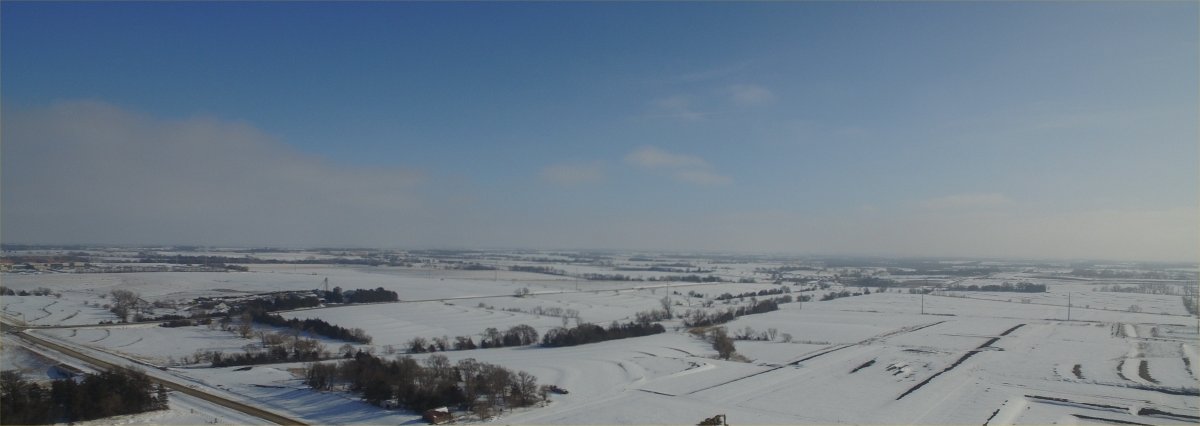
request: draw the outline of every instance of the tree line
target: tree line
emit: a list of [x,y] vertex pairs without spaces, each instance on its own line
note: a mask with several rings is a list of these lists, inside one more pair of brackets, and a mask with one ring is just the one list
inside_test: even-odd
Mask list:
[[168,396],[161,384],[154,386],[144,372],[125,369],[114,369],[97,374],[85,374],[82,380],[76,381],[73,377],[51,381],[49,387],[26,381],[15,371],[0,372],[0,424],[49,424],[81,421],[164,409],[168,408]]
[[678,282],[705,283],[724,282],[721,278],[713,275],[702,276],[693,274],[691,275],[685,275],[681,276],[677,275],[668,276],[652,277],[647,278],[647,281]]
[[369,289],[360,289],[344,292],[340,287],[336,287],[331,291],[318,291],[325,299],[329,303],[343,303],[347,304],[364,303],[395,302],[399,300],[396,292],[379,287],[373,290]]
[[272,326],[290,328],[301,330],[333,339],[363,344],[370,344],[373,338],[360,328],[349,329],[329,323],[323,320],[310,318],[301,320],[295,318],[286,319],[278,315],[258,310],[251,310],[247,312],[252,321]]
[[978,291],[1001,292],[1046,293],[1046,284],[1037,284],[1030,282],[1019,282],[1017,283],[1005,282],[1000,285],[989,284],[985,285],[953,286],[944,289],[948,291]]
[[428,339],[421,337],[415,337],[407,343],[408,351],[414,353],[434,352],[452,350],[467,350],[531,345],[538,342],[538,332],[532,326],[522,324],[511,327],[503,333],[496,328],[488,327],[481,335],[480,342],[477,346],[471,336],[459,336],[452,342],[445,336]]
[[497,365],[484,363],[468,358],[453,364],[444,355],[432,355],[421,363],[406,355],[390,361],[359,351],[350,359],[336,363],[312,363],[305,368],[305,384],[316,390],[328,391],[341,389],[360,394],[366,402],[387,408],[402,407],[417,411],[441,407],[451,407],[472,412],[482,420],[503,409],[528,406],[547,398],[548,387],[539,387],[536,377],[525,372],[516,372]]
[[508,270],[516,272],[539,273],[543,274],[564,276],[568,275],[566,271],[546,266],[535,266],[513,265],[508,267]]
[[541,345],[547,347],[554,347],[573,346],[583,344],[663,333],[665,329],[660,323],[638,322],[629,322],[621,325],[615,321],[606,329],[598,325],[585,323],[571,328],[558,327],[550,330],[543,336]]
[[735,298],[742,299],[749,297],[758,297],[783,294],[792,292],[789,287],[784,286],[776,289],[766,289],[755,292],[746,292],[735,295],[727,292],[715,297],[716,300],[730,300]]
[[[722,310],[711,312],[701,309],[689,309],[681,317],[685,326],[690,327],[701,327],[722,324],[733,320],[740,316],[763,313],[778,310],[778,305],[784,303],[791,303],[794,299],[790,294],[781,297],[762,300],[752,299],[747,306],[732,307]],[[800,296],[801,300],[807,300],[808,296]]]

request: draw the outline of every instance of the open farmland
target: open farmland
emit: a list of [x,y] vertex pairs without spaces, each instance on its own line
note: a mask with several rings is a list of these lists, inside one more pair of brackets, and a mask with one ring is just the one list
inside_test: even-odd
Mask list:
[[[696,269],[723,268],[731,277],[719,282],[625,280],[591,281],[580,277],[504,270],[466,270],[420,262],[415,266],[252,264],[247,271],[192,272],[4,274],[4,287],[19,291],[48,290],[50,294],[5,296],[2,303],[5,321],[34,327],[25,332],[113,359],[121,359],[220,394],[250,400],[279,413],[319,424],[419,422],[418,412],[372,405],[354,390],[317,391],[306,386],[302,376],[313,361],[212,367],[211,354],[264,353],[291,339],[313,339],[318,346],[318,363],[333,365],[359,351],[391,359],[409,355],[424,363],[433,353],[408,353],[412,340],[466,337],[481,343],[490,327],[501,332],[528,325],[541,336],[581,324],[627,323],[669,305],[675,317],[659,319],[666,333],[564,347],[524,346],[437,352],[453,363],[471,359],[533,374],[539,383],[569,390],[537,405],[492,414],[489,421],[526,424],[694,423],[718,413],[739,424],[859,423],[864,424],[998,424],[1099,423],[1189,424],[1200,407],[1196,322],[1177,295],[1092,291],[1093,284],[1046,279],[1047,292],[949,291],[939,285],[994,285],[1031,278],[1034,273],[1008,272],[966,280],[944,276],[921,279],[930,286],[857,287],[853,269],[822,269],[818,263],[797,274],[772,272],[785,267],[767,262],[710,264],[690,259]],[[319,320],[334,326],[361,329],[371,342],[349,342],[307,330],[247,322],[247,315],[228,312],[249,301],[283,296],[311,299],[315,305],[275,311],[282,320]],[[162,328],[159,321],[122,323],[105,305],[116,303],[113,289],[135,292],[139,316],[209,314],[211,323]],[[680,318],[690,310],[715,315],[779,296],[812,296],[812,300],[778,304],[778,310],[743,315],[716,326],[688,328]],[[325,285],[347,291],[379,288],[397,293],[397,301],[348,304],[323,301]],[[23,348],[5,346],[5,366],[37,375],[53,363]],[[702,335],[717,326],[734,338],[735,355],[725,360]],[[591,266],[586,273],[604,275],[655,264],[643,257],[633,267],[617,261]],[[540,264],[567,271],[577,268],[544,260]],[[482,421],[461,410],[459,422]],[[307,259],[299,252],[283,259]],[[662,264],[682,265],[677,258]]]

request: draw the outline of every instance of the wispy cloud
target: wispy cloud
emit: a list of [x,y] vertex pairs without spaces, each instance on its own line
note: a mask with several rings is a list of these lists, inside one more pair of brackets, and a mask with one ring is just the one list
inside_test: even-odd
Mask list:
[[758,85],[748,84],[738,84],[727,88],[730,99],[735,105],[744,107],[764,105],[772,102],[776,98],[773,92],[766,88]]
[[694,110],[692,98],[681,95],[674,95],[653,100],[651,104],[653,111],[649,116],[654,117],[668,117],[675,118],[687,121],[697,121],[708,115],[712,113],[705,113]]
[[977,208],[998,207],[1007,205],[1012,203],[1012,200],[1003,194],[995,193],[969,193],[951,195],[923,200],[919,203],[922,208],[933,210],[964,209]]
[[666,170],[675,181],[707,186],[716,185],[727,185],[732,183],[732,178],[712,171],[708,162],[701,157],[685,154],[673,153],[651,146],[644,146],[636,149],[625,157],[625,163],[647,169]]
[[[426,232],[442,214],[429,210],[428,198],[420,195],[419,186],[427,183],[420,172],[399,168],[357,167],[337,164],[300,152],[245,123],[208,118],[159,119],[99,101],[73,101],[36,109],[5,109],[3,133],[3,231],[6,241],[126,243],[260,244],[297,244],[386,243],[409,232]],[[415,231],[407,224],[425,222],[424,229]]]
[[678,77],[678,80],[691,83],[707,81],[727,77],[744,71],[750,67],[753,61],[743,61],[696,71],[683,74]]
[[593,162],[591,163],[563,163],[551,165],[544,168],[540,174],[541,179],[547,182],[559,185],[570,186],[588,183],[593,183],[603,181],[605,176],[603,165],[599,162]]
[[652,146],[644,146],[636,149],[625,157],[626,163],[639,166],[645,168],[660,168],[664,167],[668,168],[691,167],[707,167],[708,163],[703,159],[699,157],[690,155],[671,153]]
[[683,170],[672,173],[672,177],[676,180],[682,182],[700,185],[727,185],[732,183],[732,178],[724,175],[718,174],[709,170]]

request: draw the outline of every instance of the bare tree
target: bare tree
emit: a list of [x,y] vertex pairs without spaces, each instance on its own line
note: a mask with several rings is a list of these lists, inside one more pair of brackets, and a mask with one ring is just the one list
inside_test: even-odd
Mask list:
[[717,350],[719,357],[722,359],[728,360],[736,350],[734,344],[733,339],[728,336],[727,330],[723,327],[715,327],[709,330],[709,339],[712,345],[713,349]]
[[251,315],[248,313],[243,313],[240,320],[237,330],[239,335],[243,338],[249,338],[253,336],[253,329]]

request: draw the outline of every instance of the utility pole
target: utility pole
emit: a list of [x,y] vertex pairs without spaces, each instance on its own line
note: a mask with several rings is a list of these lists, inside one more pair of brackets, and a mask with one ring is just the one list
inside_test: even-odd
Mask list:
[[1070,292],[1067,292],[1067,320],[1070,320]]
[[921,298],[921,314],[923,315],[925,314],[924,303],[924,295],[925,297],[924,289],[922,289]]

